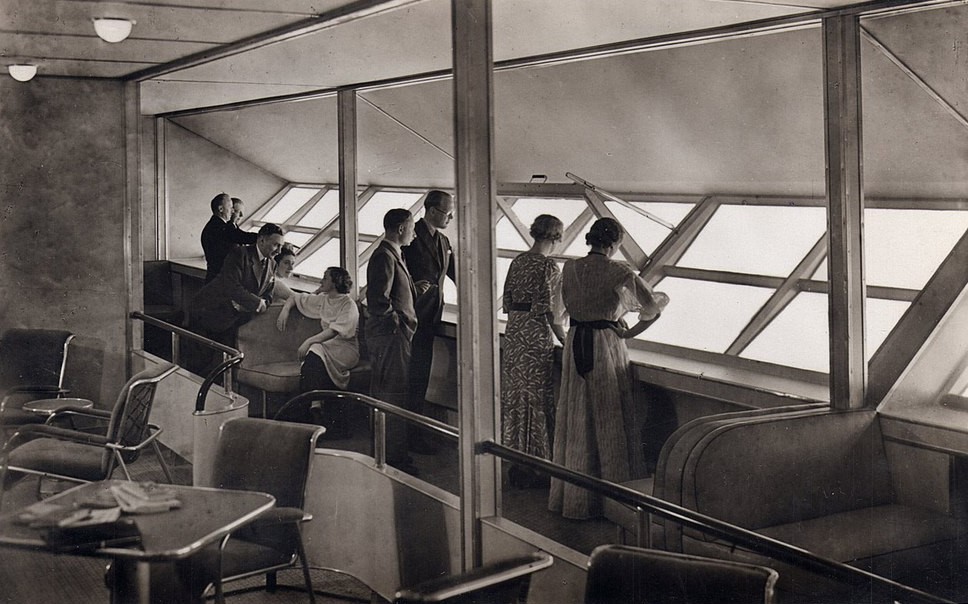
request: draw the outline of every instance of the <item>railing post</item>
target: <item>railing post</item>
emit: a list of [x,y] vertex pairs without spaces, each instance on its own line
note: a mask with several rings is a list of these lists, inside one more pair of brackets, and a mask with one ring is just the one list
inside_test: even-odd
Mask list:
[[385,413],[374,408],[372,409],[373,425],[373,448],[374,452],[373,457],[378,468],[384,468],[386,461],[386,417]]

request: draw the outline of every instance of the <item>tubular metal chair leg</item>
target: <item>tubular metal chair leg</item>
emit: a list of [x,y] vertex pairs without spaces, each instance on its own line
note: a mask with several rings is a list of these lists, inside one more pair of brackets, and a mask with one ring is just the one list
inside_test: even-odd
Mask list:
[[173,478],[169,468],[163,457],[163,455],[157,442],[152,440],[152,445],[156,456],[160,464],[164,474],[169,484],[174,484]]
[[312,584],[308,563],[301,535],[301,531],[299,531],[297,537],[296,542],[303,573],[306,589],[309,596],[310,604],[315,604],[314,590]]

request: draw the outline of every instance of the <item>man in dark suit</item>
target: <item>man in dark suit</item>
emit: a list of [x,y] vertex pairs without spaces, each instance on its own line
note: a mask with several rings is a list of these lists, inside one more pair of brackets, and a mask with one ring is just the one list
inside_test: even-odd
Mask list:
[[[372,368],[371,381],[371,397],[408,409],[407,387],[412,337],[417,327],[417,319],[414,304],[416,293],[411,277],[402,257],[401,249],[409,244],[414,238],[414,223],[411,213],[404,209],[390,209],[384,217],[384,238],[368,261],[366,290],[367,314],[365,333]],[[387,463],[416,475],[412,462],[406,452],[406,426],[402,421],[388,418],[386,437]]]
[[[442,232],[454,217],[454,199],[450,194],[440,190],[430,190],[424,200],[425,215],[415,224],[415,240],[403,250],[404,258],[414,282],[417,293],[415,305],[418,323],[412,342],[409,376],[409,400],[408,409],[423,413],[433,360],[434,338],[441,319],[444,302],[443,288],[445,276],[455,282],[455,268],[451,246],[448,237]],[[409,441],[409,449],[416,453],[432,454],[436,452],[436,446],[424,439],[417,429],[411,426]]]
[[227,193],[220,193],[211,201],[212,216],[204,228],[201,235],[201,241],[207,265],[205,282],[208,283],[215,279],[222,267],[225,259],[230,250],[239,245],[251,245],[256,242],[257,234],[243,231],[238,227],[234,218],[233,199]]
[[202,287],[193,299],[189,314],[189,324],[193,331],[223,344],[234,346],[236,329],[255,314],[264,312],[272,299],[275,265],[273,258],[284,245],[284,236],[281,228],[269,222],[260,228],[254,245],[247,245],[234,248],[226,256],[223,267],[214,280]]

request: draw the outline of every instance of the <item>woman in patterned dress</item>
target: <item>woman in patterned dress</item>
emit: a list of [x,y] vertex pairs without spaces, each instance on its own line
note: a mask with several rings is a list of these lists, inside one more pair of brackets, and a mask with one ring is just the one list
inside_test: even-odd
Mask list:
[[[509,316],[502,348],[503,352],[501,394],[503,437],[504,444],[529,454],[548,459],[551,452],[549,436],[553,430],[554,399],[552,369],[554,344],[552,334],[560,341],[564,342],[563,309],[560,294],[560,272],[555,261],[547,256],[562,236],[563,224],[558,218],[545,214],[537,217],[529,230],[534,242],[531,249],[517,256],[511,263],[504,286],[503,309]],[[538,477],[517,466],[509,468],[509,482],[516,487],[535,486],[541,482]]]
[[[664,293],[655,292],[628,265],[610,260],[625,234],[621,225],[612,218],[601,218],[594,223],[586,236],[586,243],[592,247],[587,257],[566,261],[562,271],[562,295],[571,323],[563,353],[562,378],[558,401],[553,461],[570,469],[614,482],[622,482],[644,475],[644,458],[634,433],[632,383],[626,339],[639,334],[658,317],[669,300]],[[578,486],[552,478],[548,509],[563,513],[566,518],[581,519],[599,516],[602,512],[602,498]],[[621,318],[633,310],[639,313],[638,322],[630,329]]]

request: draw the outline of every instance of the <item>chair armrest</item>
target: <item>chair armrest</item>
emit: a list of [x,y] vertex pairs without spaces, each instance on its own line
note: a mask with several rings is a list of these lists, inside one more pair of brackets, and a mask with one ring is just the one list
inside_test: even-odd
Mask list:
[[54,419],[61,419],[70,416],[77,416],[98,419],[110,419],[112,414],[110,411],[97,409],[79,409],[69,406],[55,410],[46,423],[50,424]]
[[56,386],[42,385],[20,385],[5,390],[5,396],[10,394],[19,393],[29,393],[52,394],[60,396],[70,393],[70,389],[61,388]]
[[548,567],[553,563],[553,558],[545,552],[536,552],[530,555],[503,560],[482,566],[463,573],[428,580],[410,588],[402,589],[395,594],[395,603],[400,604],[408,604],[420,602],[445,602],[457,596],[479,594],[484,591],[495,590],[505,586],[514,586],[517,581],[529,580],[530,574]]
[[88,433],[49,425],[50,424],[32,424],[24,426],[17,430],[10,439],[9,443],[13,443],[19,439],[34,438],[51,438],[84,444],[103,445],[107,444],[107,439],[104,435]]
[[265,512],[252,522],[252,527],[261,527],[282,524],[288,524],[308,521],[312,519],[312,515],[307,513],[301,509],[292,507],[273,507]]

